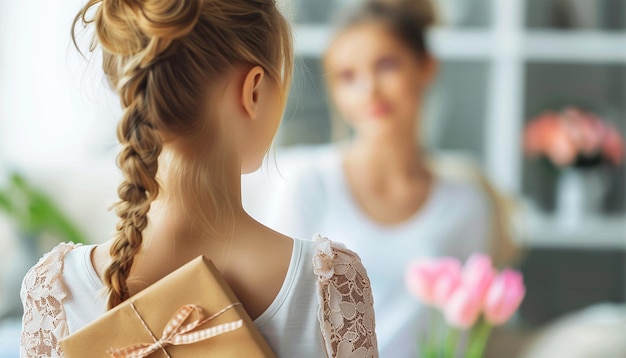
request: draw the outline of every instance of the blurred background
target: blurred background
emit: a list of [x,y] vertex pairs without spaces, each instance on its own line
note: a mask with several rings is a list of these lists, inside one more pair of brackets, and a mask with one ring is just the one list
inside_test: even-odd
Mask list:
[[[432,152],[469,157],[480,165],[499,189],[515,198],[519,210],[516,218],[523,255],[518,265],[526,277],[527,296],[515,321],[494,333],[487,350],[488,357],[537,356],[566,357],[558,353],[584,335],[589,344],[621,346],[621,355],[592,355],[588,357],[626,357],[626,165],[599,164],[579,171],[574,165],[557,167],[525,154],[523,137],[528,124],[546,111],[557,111],[574,106],[593,113],[623,136],[626,131],[626,0],[437,0],[441,22],[429,35],[430,44],[440,62],[440,75],[430,94],[426,115],[426,142]],[[115,125],[120,113],[117,99],[108,91],[99,70],[98,56],[84,60],[74,49],[69,35],[72,19],[82,0],[53,1],[0,1],[0,357],[16,357],[21,310],[17,289],[27,268],[58,241],[104,242],[114,228],[115,216],[106,209],[115,201],[119,174],[114,163],[116,152]],[[331,33],[329,21],[339,9],[354,0],[293,0],[286,6],[293,19],[297,55],[295,79],[286,114],[277,139],[277,152],[286,147],[330,142],[337,126],[327,100],[320,60]],[[620,332],[603,332],[605,327],[622,327],[620,342],[604,343],[602,339]]]

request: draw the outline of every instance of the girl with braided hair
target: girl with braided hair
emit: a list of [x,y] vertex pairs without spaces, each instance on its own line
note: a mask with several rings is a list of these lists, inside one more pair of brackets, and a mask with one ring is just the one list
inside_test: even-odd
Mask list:
[[292,72],[292,46],[289,25],[276,7],[275,0],[90,0],[78,14],[73,25],[94,26],[95,32],[90,51],[100,47],[103,54],[103,69],[113,89],[119,94],[124,112],[116,132],[122,147],[117,162],[125,178],[118,188],[120,201],[115,205],[119,221],[113,238],[99,245],[61,244],[45,255],[24,277],[21,294],[24,310],[21,349],[21,357],[63,357],[58,341],[89,323],[143,289],[201,254],[212,260],[277,355],[287,357],[346,357],[353,353],[366,357],[377,356],[372,297],[368,278],[358,256],[343,246],[320,237],[315,241],[294,239],[275,232],[252,219],[242,208],[240,175],[258,168],[273,139],[284,108]]

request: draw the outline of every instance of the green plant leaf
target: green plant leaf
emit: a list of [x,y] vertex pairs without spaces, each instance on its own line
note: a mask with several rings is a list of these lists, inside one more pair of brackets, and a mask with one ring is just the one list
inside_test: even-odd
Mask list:
[[48,196],[41,192],[36,192],[31,192],[33,213],[33,225],[39,230],[49,230],[58,234],[68,240],[78,243],[87,244],[86,240],[80,231],[62,211]]
[[[42,231],[50,231],[60,236],[65,240],[86,244],[86,239],[80,231],[47,194],[31,186],[23,177],[16,173],[11,175],[9,182],[9,189],[4,192],[0,191],[0,209],[6,208],[7,213],[14,219],[24,233],[35,236],[39,235]],[[11,193],[10,197],[7,193]]]
[[11,201],[6,193],[0,191],[0,210],[4,211],[8,214],[9,214],[14,210]]

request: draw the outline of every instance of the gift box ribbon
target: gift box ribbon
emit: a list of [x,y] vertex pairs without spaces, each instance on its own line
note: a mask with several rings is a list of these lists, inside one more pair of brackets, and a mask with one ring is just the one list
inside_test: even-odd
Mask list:
[[[164,348],[171,345],[185,345],[203,341],[240,328],[243,324],[242,320],[233,321],[197,331],[196,328],[221,315],[241,303],[237,302],[229,305],[213,315],[207,317],[203,309],[197,305],[186,305],[180,308],[172,317],[164,329],[161,338],[157,340],[139,313],[131,299],[130,305],[144,327],[155,341],[151,343],[139,344],[119,349],[113,349],[108,353],[114,358],[142,358],[147,357],[158,350],[162,350],[168,358],[170,356]],[[184,325],[195,312],[197,316],[189,323]]]

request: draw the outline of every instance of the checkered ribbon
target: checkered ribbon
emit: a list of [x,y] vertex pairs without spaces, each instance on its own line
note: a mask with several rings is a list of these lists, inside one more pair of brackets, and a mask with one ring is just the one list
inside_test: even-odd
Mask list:
[[[230,332],[242,327],[244,321],[240,320],[231,322],[200,330],[195,330],[196,328],[217,317],[229,310],[240,303],[234,303],[226,307],[213,315],[207,317],[204,311],[200,306],[194,305],[187,305],[182,307],[175,313],[166,326],[160,339],[156,339],[137,310],[132,301],[129,303],[146,330],[150,333],[155,343],[150,343],[140,344],[120,349],[113,349],[108,353],[114,358],[144,358],[159,350],[163,351],[167,357],[171,356],[165,351],[165,347],[172,345],[187,345],[206,340],[225,333]],[[191,316],[196,313],[195,319]],[[190,323],[184,324],[190,320]]]

